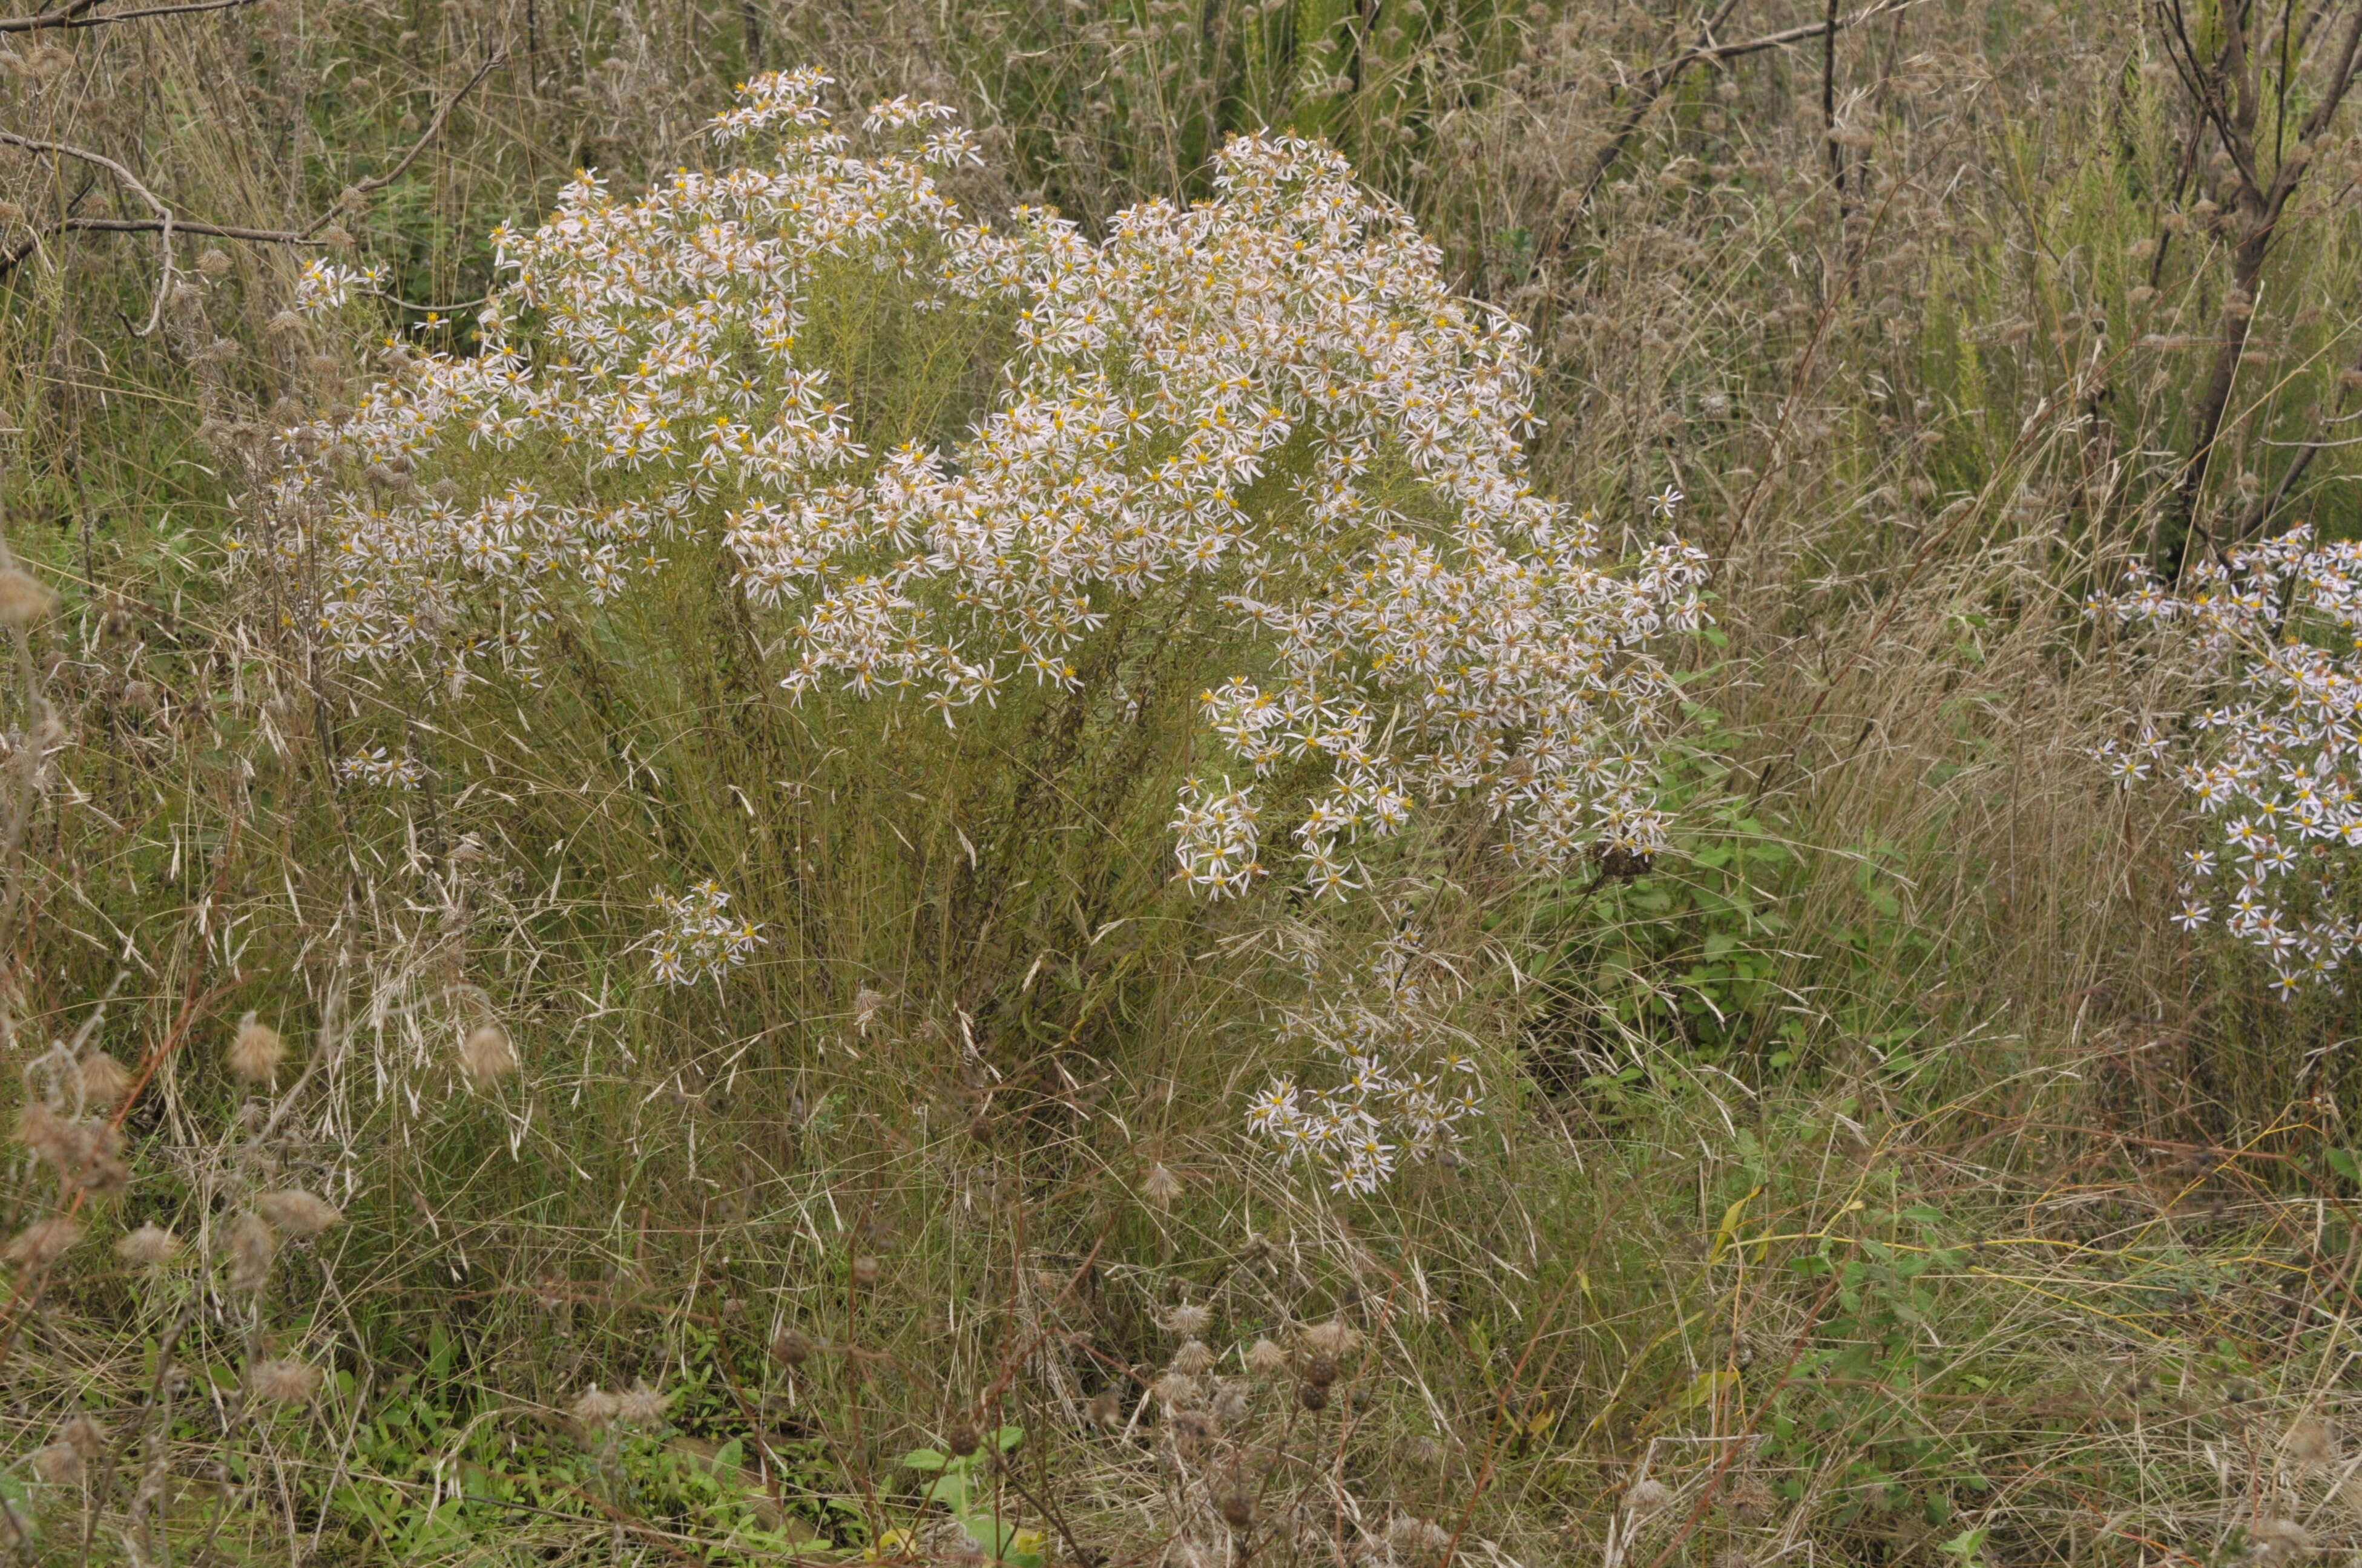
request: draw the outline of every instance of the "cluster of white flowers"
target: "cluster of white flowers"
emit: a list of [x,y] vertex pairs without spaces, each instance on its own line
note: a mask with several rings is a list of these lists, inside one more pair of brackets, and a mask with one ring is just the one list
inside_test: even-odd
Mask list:
[[657,894],[656,902],[666,924],[646,938],[654,978],[668,985],[683,986],[723,976],[728,970],[743,965],[756,945],[767,942],[760,925],[726,914],[732,897],[710,878],[694,885],[684,894]]
[[1317,945],[1305,949],[1306,998],[1283,1014],[1283,1028],[1289,1037],[1315,1045],[1337,1060],[1343,1075],[1333,1086],[1318,1091],[1282,1077],[1253,1099],[1246,1119],[1251,1132],[1274,1142],[1289,1160],[1307,1159],[1327,1169],[1334,1190],[1371,1193],[1392,1175],[1402,1157],[1423,1161],[1457,1144],[1462,1120],[1482,1111],[1475,1063],[1444,1016],[1442,990],[1451,973],[1428,952],[1421,934],[1406,920],[1364,965],[1342,974],[1319,957]]
[[425,770],[418,762],[406,756],[399,758],[391,757],[384,747],[381,746],[340,760],[336,766],[338,775],[345,783],[366,786],[406,791],[415,789],[425,779]]
[[[2126,592],[2094,604],[2097,611],[2191,635],[2205,678],[2224,683],[2230,700],[2194,716],[2187,757],[2173,774],[2220,838],[2217,845],[2189,850],[2177,924],[2193,932],[2214,922],[2270,955],[2283,996],[2332,976],[2362,941],[2362,924],[2347,907],[2342,883],[2347,850],[2362,847],[2362,804],[2356,786],[2362,768],[2362,543],[2321,542],[2301,529],[2193,569],[2190,589],[2177,595],[2142,571],[2134,573]],[[2101,759],[2125,787],[2147,776],[2171,745],[2146,728],[2136,740],[2103,747]],[[2214,890],[2219,863],[2227,858],[2236,885],[2227,894]]]
[[[1214,198],[1189,209],[1152,202],[1120,214],[1100,243],[1045,210],[1020,209],[1007,228],[968,219],[936,188],[935,170],[975,161],[974,144],[941,106],[902,99],[877,106],[864,125],[883,150],[857,157],[822,107],[825,78],[805,71],[758,77],[713,127],[719,142],[765,136],[777,148],[764,164],[680,174],[633,203],[583,175],[539,229],[494,236],[511,280],[483,308],[481,352],[470,357],[408,353],[352,416],[287,432],[288,468],[266,509],[271,549],[338,563],[318,624],[348,658],[407,662],[455,690],[488,660],[531,674],[540,630],[564,591],[605,599],[659,561],[659,541],[719,528],[751,598],[793,614],[786,688],[916,696],[949,721],[1018,674],[1063,689],[1079,685],[1070,652],[1107,619],[1110,599],[1207,581],[1242,630],[1260,635],[1259,678],[1237,677],[1205,696],[1207,718],[1241,765],[1259,776],[1310,758],[1324,775],[1293,836],[1306,884],[1336,894],[1363,881],[1354,846],[1401,829],[1418,803],[1475,792],[1530,862],[1563,866],[1595,845],[1659,849],[1647,742],[1672,685],[1645,644],[1700,619],[1701,554],[1667,541],[1623,574],[1601,568],[1598,523],[1534,494],[1524,475],[1529,364],[1519,327],[1444,286],[1436,252],[1400,209],[1359,189],[1335,152],[1290,137],[1239,137],[1221,153]],[[1016,340],[996,403],[951,450],[866,450],[823,370],[797,353],[822,271],[889,279],[920,309],[1010,311]],[[1189,789],[1180,810],[1182,874],[1212,893],[1238,893],[1260,875],[1251,788]],[[467,494],[468,450],[527,446],[560,455],[552,475]],[[305,285],[310,303],[330,305],[367,280],[326,269]]]

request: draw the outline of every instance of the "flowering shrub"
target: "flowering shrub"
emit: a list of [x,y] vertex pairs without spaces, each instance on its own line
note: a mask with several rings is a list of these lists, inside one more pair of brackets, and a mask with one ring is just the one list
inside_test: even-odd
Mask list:
[[[290,562],[319,545],[337,565],[318,606],[319,630],[348,660],[407,663],[457,691],[491,663],[532,675],[543,629],[565,593],[603,603],[662,561],[668,541],[719,530],[748,597],[792,615],[785,689],[915,696],[949,724],[1019,675],[1060,689],[1080,685],[1071,654],[1125,596],[1183,595],[1203,581],[1261,652],[1203,696],[1205,721],[1249,775],[1309,761],[1322,780],[1293,829],[1295,861],[1313,891],[1338,894],[1360,883],[1354,846],[1400,830],[1418,803],[1475,792],[1529,863],[1562,866],[1598,842],[1645,853],[1661,843],[1646,740],[1671,685],[1643,644],[1699,619],[1700,554],[1675,543],[1653,546],[1628,576],[1601,569],[1597,524],[1531,492],[1519,445],[1532,425],[1521,330],[1444,287],[1434,250],[1400,210],[1359,190],[1336,153],[1288,137],[1239,137],[1222,152],[1210,202],[1131,208],[1098,244],[1050,212],[1021,208],[1006,229],[964,218],[933,177],[977,156],[942,106],[896,99],[864,122],[882,151],[856,157],[820,106],[825,79],[803,71],[758,78],[712,128],[718,143],[770,137],[769,162],[677,177],[629,204],[586,174],[538,230],[495,235],[509,281],[484,307],[479,356],[408,355],[349,417],[290,431],[267,543]],[[951,449],[866,447],[827,371],[798,354],[821,279],[847,269],[905,288],[914,312],[1004,311],[1015,334],[995,403]],[[1186,789],[1177,825],[1181,874],[1211,894],[1242,893],[1262,874],[1252,785]],[[467,487],[472,457],[530,450],[563,461]],[[359,282],[323,266],[304,296],[326,309]]]
[[1291,1078],[1277,1079],[1250,1102],[1249,1131],[1273,1142],[1288,1160],[1306,1159],[1326,1168],[1337,1190],[1370,1193],[1390,1177],[1402,1155],[1422,1161],[1458,1142],[1460,1122],[1482,1110],[1475,1065],[1443,1011],[1451,971],[1429,954],[1406,907],[1396,910],[1399,927],[1362,967],[1346,969],[1323,957],[1317,943],[1302,948],[1305,998],[1282,1013],[1282,1029],[1288,1036],[1318,1046],[1343,1071],[1340,1081],[1325,1091],[1308,1090]]
[[[2345,850],[2362,847],[2362,805],[2357,805],[2355,770],[2362,741],[2362,543],[2321,543],[2302,529],[2195,568],[2191,591],[2177,596],[2142,572],[2103,609],[2124,620],[2191,633],[2204,675],[2228,685],[2230,699],[2194,717],[2188,757],[2172,774],[2218,835],[2217,843],[2190,850],[2177,923],[2192,931],[2215,923],[2269,955],[2283,996],[2333,975],[2362,938],[2362,927],[2345,904]],[[2101,758],[2125,787],[2147,778],[2173,745],[2146,729],[2137,740],[2105,746]],[[2228,861],[2230,891],[2217,883],[2219,864]]]

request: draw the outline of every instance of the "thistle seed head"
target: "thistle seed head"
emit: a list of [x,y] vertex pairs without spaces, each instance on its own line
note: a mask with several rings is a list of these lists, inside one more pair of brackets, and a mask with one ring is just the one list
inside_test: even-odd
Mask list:
[[109,1433],[102,1422],[89,1414],[78,1412],[61,1423],[58,1432],[58,1439],[72,1447],[86,1461],[95,1462],[105,1453],[109,1441]]
[[271,1227],[288,1237],[302,1239],[316,1235],[342,1222],[342,1210],[310,1192],[297,1188],[264,1192],[256,1201],[257,1208]]
[[57,607],[57,597],[47,586],[21,568],[12,566],[0,570],[0,625],[14,630],[26,630],[48,619]]
[[93,1049],[84,1055],[78,1065],[78,1073],[85,1105],[96,1109],[110,1108],[122,1100],[131,1088],[133,1079],[129,1070],[105,1051]]
[[651,1426],[660,1422],[669,1404],[669,1398],[648,1387],[645,1381],[635,1381],[632,1387],[616,1396],[615,1420],[626,1426]]
[[318,1367],[295,1359],[276,1358],[257,1363],[249,1373],[248,1385],[255,1397],[268,1403],[294,1407],[308,1405],[324,1384],[324,1375]]
[[86,1228],[76,1220],[62,1216],[54,1216],[33,1223],[23,1229],[0,1250],[0,1257],[32,1270],[44,1269],[55,1262],[82,1239]]
[[1171,1364],[1172,1370],[1186,1376],[1195,1376],[1203,1374],[1212,1367],[1215,1359],[1211,1350],[1201,1341],[1194,1338],[1184,1342],[1175,1352]]
[[1202,1336],[1211,1322],[1211,1312],[1201,1305],[1183,1304],[1169,1308],[1158,1317],[1159,1325],[1168,1333],[1177,1338],[1191,1339]]
[[171,1262],[182,1249],[181,1239],[171,1231],[149,1222],[121,1237],[115,1245],[116,1254],[127,1262],[142,1266],[157,1266]]
[[472,1087],[481,1090],[517,1072],[521,1063],[507,1032],[496,1024],[487,1023],[471,1029],[459,1043],[458,1057],[460,1072]]
[[1651,1517],[1671,1504],[1672,1494],[1663,1484],[1650,1477],[1636,1483],[1626,1491],[1622,1499],[1622,1506],[1637,1519]]
[[1259,1337],[1248,1352],[1247,1364],[1251,1371],[1263,1377],[1275,1377],[1286,1370],[1288,1364],[1287,1353],[1268,1337]]
[[234,1289],[248,1292],[259,1291],[266,1285],[279,1249],[279,1235],[260,1215],[249,1212],[241,1215],[229,1229],[226,1248],[229,1263],[229,1283]]
[[1169,1206],[1183,1192],[1183,1185],[1179,1178],[1162,1162],[1152,1163],[1142,1181],[1142,1195],[1149,1202],[1161,1208]]
[[226,1054],[226,1065],[236,1080],[251,1086],[270,1083],[288,1052],[278,1032],[249,1013],[242,1019]]
[[568,1412],[577,1422],[591,1431],[602,1431],[616,1420],[621,1410],[621,1401],[618,1396],[604,1391],[593,1383],[571,1405]]
[[85,1476],[85,1464],[82,1455],[70,1444],[61,1442],[50,1444],[37,1451],[31,1457],[32,1468],[41,1480],[54,1485],[79,1486]]

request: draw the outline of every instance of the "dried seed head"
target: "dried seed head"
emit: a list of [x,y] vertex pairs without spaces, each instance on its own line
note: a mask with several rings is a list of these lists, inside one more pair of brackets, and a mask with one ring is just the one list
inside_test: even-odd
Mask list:
[[480,1090],[517,1072],[520,1063],[510,1037],[499,1025],[487,1023],[471,1029],[460,1042],[458,1054],[460,1071],[471,1085]]
[[1726,1506],[1732,1516],[1741,1523],[1755,1524],[1768,1518],[1773,1508],[1774,1497],[1769,1486],[1760,1478],[1751,1475],[1741,1477],[1731,1485],[1725,1495]]
[[964,1419],[954,1424],[945,1436],[946,1448],[953,1456],[962,1458],[973,1455],[981,1447],[981,1437],[974,1424]]
[[0,1252],[0,1258],[37,1270],[49,1266],[78,1243],[85,1233],[85,1227],[75,1220],[60,1215],[33,1223],[13,1237]]
[[93,1050],[85,1054],[78,1065],[78,1074],[85,1105],[94,1108],[112,1107],[127,1093],[132,1084],[132,1074],[120,1063],[105,1051]]
[[1258,1338],[1248,1352],[1247,1364],[1251,1371],[1264,1377],[1276,1377],[1286,1369],[1288,1363],[1286,1353],[1269,1338]]
[[1095,1425],[1109,1429],[1119,1426],[1123,1422],[1123,1400],[1120,1392],[1112,1388],[1103,1390],[1090,1398],[1087,1409],[1087,1419]]
[[206,276],[218,278],[231,270],[233,264],[232,258],[224,251],[218,248],[208,248],[197,258],[197,269]]
[[300,1239],[315,1235],[342,1222],[342,1210],[305,1190],[289,1189],[265,1192],[257,1199],[257,1208],[274,1229],[288,1236]]
[[72,1447],[83,1459],[94,1462],[105,1455],[110,1437],[105,1426],[95,1418],[86,1413],[77,1413],[61,1423],[58,1432],[59,1440]]
[[0,625],[17,630],[27,629],[47,619],[56,609],[57,598],[51,590],[34,576],[18,567],[0,568]]
[[872,1024],[888,1001],[885,995],[865,983],[857,989],[854,1005],[854,1014],[856,1032],[865,1036],[868,1035]]
[[1172,1370],[1193,1377],[1210,1369],[1215,1358],[1209,1348],[1200,1340],[1189,1339],[1177,1348],[1171,1364]]
[[586,1389],[572,1404],[568,1413],[581,1425],[594,1431],[602,1430],[616,1419],[622,1408],[618,1396],[603,1391],[595,1384]]
[[1242,1485],[1233,1485],[1222,1493],[1219,1509],[1226,1525],[1233,1531],[1242,1533],[1251,1529],[1255,1521],[1256,1511],[1253,1495]]
[[155,1267],[170,1262],[181,1253],[182,1245],[179,1237],[171,1231],[149,1222],[117,1240],[114,1249],[118,1256],[135,1265]]
[[1234,1426],[1247,1419],[1251,1409],[1252,1386],[1242,1380],[1224,1379],[1218,1381],[1210,1408],[1214,1419],[1225,1427]]
[[1298,1376],[1306,1385],[1325,1388],[1338,1380],[1339,1368],[1333,1356],[1315,1351],[1299,1357],[1297,1367]]
[[1360,1332],[1341,1319],[1332,1318],[1304,1332],[1303,1343],[1308,1350],[1315,1354],[1340,1359],[1352,1355],[1361,1348],[1364,1339]]
[[269,1083],[288,1053],[277,1031],[260,1022],[250,1013],[241,1022],[226,1055],[226,1063],[234,1079],[249,1085]]
[[2258,1561],[2276,1568],[2311,1555],[2314,1549],[2314,1542],[2309,1531],[2295,1521],[2283,1519],[2268,1519],[2257,1522],[2251,1533],[2251,1552]]
[[54,1442],[36,1452],[31,1457],[32,1467],[40,1480],[56,1485],[78,1486],[85,1476],[85,1464],[82,1455],[66,1442]]
[[304,329],[304,321],[302,315],[291,309],[283,309],[271,317],[266,324],[265,331],[269,335],[282,337],[300,333]]
[[787,1327],[780,1330],[771,1340],[769,1348],[772,1357],[780,1364],[790,1368],[800,1366],[810,1360],[816,1348],[811,1338],[793,1327]]
[[304,1362],[282,1357],[257,1363],[249,1373],[248,1385],[255,1397],[268,1403],[300,1407],[310,1403],[323,1385],[324,1376],[319,1368]]
[[615,1419],[622,1424],[629,1426],[649,1426],[660,1422],[669,1404],[669,1398],[651,1388],[643,1381],[635,1381],[633,1387],[616,1396]]
[[249,1212],[241,1215],[229,1229],[226,1249],[229,1260],[229,1281],[234,1289],[251,1292],[261,1289],[267,1282],[279,1248],[279,1235],[259,1214]]
[[1660,1512],[1672,1502],[1672,1493],[1664,1485],[1652,1479],[1643,1479],[1627,1489],[1622,1499],[1622,1506],[1636,1518],[1646,1518]]
[[1306,1381],[1298,1384],[1297,1391],[1297,1401],[1301,1409],[1308,1412],[1317,1412],[1326,1408],[1330,1401],[1330,1395],[1326,1385]]
[[1717,1554],[1713,1561],[1713,1568],[1753,1568],[1747,1552],[1734,1547],[1726,1549]]
[[1148,1201],[1161,1208],[1167,1206],[1181,1194],[1184,1188],[1180,1179],[1160,1161],[1152,1164],[1142,1181],[1142,1195]]
[[1192,1409],[1176,1409],[1170,1415],[1168,1425],[1177,1453],[1185,1460],[1194,1461],[1202,1455],[1214,1434],[1212,1422],[1204,1413]]
[[1405,1439],[1399,1448],[1399,1453],[1406,1464],[1420,1468],[1431,1468],[1440,1464],[1445,1454],[1442,1445],[1431,1436],[1420,1434]]
[[2327,1423],[2317,1418],[2308,1416],[2297,1421],[2287,1435],[2286,1445],[2290,1458],[2302,1467],[2309,1469],[2327,1468],[2337,1461],[2337,1444],[2334,1431]]
[[1200,1337],[1210,1324],[1212,1313],[1202,1305],[1182,1304],[1168,1309],[1158,1317],[1159,1325],[1167,1332],[1178,1338],[1188,1339]]
[[850,1277],[855,1286],[866,1288],[877,1286],[882,1275],[882,1266],[879,1259],[873,1255],[864,1255],[854,1257],[850,1266]]
[[1168,1372],[1157,1379],[1151,1387],[1151,1392],[1164,1407],[1170,1410],[1195,1405],[1202,1396],[1202,1388],[1193,1377],[1180,1372]]

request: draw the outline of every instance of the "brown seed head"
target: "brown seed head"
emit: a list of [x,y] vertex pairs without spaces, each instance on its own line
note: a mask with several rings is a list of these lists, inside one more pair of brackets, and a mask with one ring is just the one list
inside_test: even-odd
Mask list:
[[305,1190],[287,1189],[265,1192],[257,1199],[257,1208],[272,1227],[284,1235],[299,1239],[316,1235],[342,1222],[342,1210]]
[[633,1387],[616,1396],[616,1420],[626,1426],[651,1426],[660,1421],[669,1405],[669,1398],[650,1387],[643,1381],[635,1381]]
[[1092,1397],[1087,1408],[1087,1419],[1094,1424],[1103,1428],[1113,1428],[1121,1424],[1123,1420],[1123,1402],[1121,1395],[1110,1387]]
[[1211,1313],[1203,1305],[1183,1304],[1167,1309],[1158,1319],[1160,1326],[1167,1332],[1178,1338],[1188,1339],[1201,1337],[1211,1322]]
[[42,1481],[56,1485],[78,1486],[85,1475],[85,1464],[82,1455],[68,1443],[55,1442],[35,1452],[31,1458],[31,1464],[36,1474]]
[[520,1066],[517,1054],[507,1033],[496,1024],[486,1023],[474,1028],[461,1040],[458,1054],[460,1071],[471,1086],[481,1089],[515,1073]]
[[1243,1485],[1233,1485],[1223,1492],[1220,1504],[1220,1510],[1224,1522],[1232,1531],[1242,1533],[1251,1529],[1255,1521],[1256,1509],[1253,1495]]
[[1301,1356],[1298,1361],[1298,1375],[1307,1385],[1324,1388],[1338,1380],[1339,1367],[1333,1356],[1319,1351],[1313,1351]]
[[2311,1556],[2315,1544],[2310,1531],[2293,1520],[2274,1518],[2259,1521],[2251,1531],[2252,1554],[2269,1568],[2275,1568]]
[[1742,1477],[1731,1485],[1725,1495],[1725,1503],[1731,1515],[1741,1523],[1753,1524],[1761,1522],[1772,1510],[1774,1499],[1772,1490],[1761,1479],[1751,1475]]
[[78,1073],[85,1105],[94,1109],[112,1107],[128,1092],[133,1081],[131,1073],[112,1056],[103,1050],[93,1050],[85,1054],[78,1065]]
[[1248,1352],[1247,1364],[1251,1371],[1261,1376],[1271,1377],[1278,1376],[1286,1369],[1288,1363],[1287,1353],[1269,1338],[1258,1338]]
[[1151,1387],[1151,1392],[1167,1410],[1195,1405],[1202,1396],[1202,1389],[1194,1378],[1179,1372],[1168,1372],[1157,1379]]
[[569,1414],[581,1425],[594,1431],[602,1430],[615,1420],[621,1409],[621,1402],[617,1396],[602,1390],[594,1383],[571,1404]]
[[172,1232],[150,1222],[121,1237],[114,1246],[117,1255],[127,1262],[139,1266],[155,1266],[171,1262],[182,1250],[182,1243]]
[[882,1276],[882,1265],[877,1257],[868,1255],[855,1256],[850,1266],[850,1276],[854,1285],[865,1288],[876,1286]]
[[59,1440],[71,1446],[85,1460],[94,1462],[103,1457],[108,1445],[109,1435],[104,1424],[88,1413],[77,1413],[61,1423],[58,1432]]
[[1183,1192],[1183,1185],[1179,1178],[1160,1161],[1152,1164],[1142,1181],[1142,1195],[1149,1202],[1161,1208],[1167,1206]]
[[1175,1352],[1171,1364],[1172,1371],[1193,1376],[1205,1373],[1212,1367],[1215,1359],[1211,1350],[1201,1341],[1194,1338],[1184,1342]]
[[255,1364],[248,1376],[249,1388],[258,1398],[269,1403],[299,1407],[309,1404],[323,1385],[324,1376],[319,1368],[295,1359],[279,1358]]
[[955,1457],[965,1458],[974,1454],[981,1445],[981,1437],[974,1424],[965,1419],[955,1422],[946,1434],[945,1441],[948,1452]]
[[786,1327],[772,1338],[769,1348],[772,1357],[784,1365],[791,1368],[800,1366],[810,1360],[817,1348],[810,1338],[793,1327]]
[[1337,1359],[1352,1356],[1361,1348],[1364,1339],[1360,1332],[1341,1319],[1333,1318],[1304,1331],[1303,1341],[1305,1347],[1313,1354]]
[[12,566],[0,570],[0,625],[14,630],[28,629],[46,620],[57,608],[57,596],[37,578],[20,568]]
[[1330,1401],[1330,1395],[1326,1385],[1306,1381],[1298,1384],[1297,1392],[1299,1407],[1308,1412],[1317,1412],[1326,1408]]
[[260,1290],[267,1282],[279,1248],[279,1235],[260,1215],[251,1212],[242,1214],[230,1227],[226,1248],[229,1260],[229,1280],[233,1288],[248,1292]]
[[2308,1416],[2297,1421],[2287,1435],[2287,1447],[2291,1459],[2306,1469],[2326,1468],[2335,1464],[2339,1453],[2335,1435],[2329,1424],[2317,1418]]
[[1193,1409],[1177,1409],[1171,1414],[1168,1424],[1177,1453],[1185,1460],[1194,1461],[1203,1453],[1213,1436],[1213,1424],[1207,1415]]
[[1235,1426],[1250,1415],[1252,1387],[1242,1380],[1225,1379],[1218,1383],[1210,1409],[1215,1419],[1224,1426]]
[[1661,1511],[1672,1500],[1672,1493],[1666,1486],[1653,1479],[1643,1479],[1627,1489],[1622,1499],[1623,1507],[1637,1518],[1646,1518]]
[[0,1252],[0,1257],[35,1270],[45,1268],[59,1259],[83,1238],[86,1229],[80,1222],[62,1216],[54,1216],[33,1223],[13,1237]]
[[248,1014],[241,1022],[226,1054],[226,1063],[234,1079],[252,1086],[269,1082],[287,1056],[286,1048],[278,1032]]

